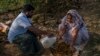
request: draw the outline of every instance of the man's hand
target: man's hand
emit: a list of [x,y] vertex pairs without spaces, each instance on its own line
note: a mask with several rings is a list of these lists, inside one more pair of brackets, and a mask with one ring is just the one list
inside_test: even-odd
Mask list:
[[46,31],[44,31],[40,30],[41,34],[45,35],[49,35],[50,34]]
[[47,35],[50,34],[46,31],[41,30],[32,26],[30,26],[29,28],[28,26],[28,30],[38,35]]

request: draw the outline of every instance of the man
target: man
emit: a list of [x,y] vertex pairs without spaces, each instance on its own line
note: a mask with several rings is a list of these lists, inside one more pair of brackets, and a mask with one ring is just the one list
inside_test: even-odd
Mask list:
[[39,35],[46,34],[48,33],[44,31],[42,31],[38,29],[33,26],[32,27],[32,23],[30,19],[32,17],[34,9],[34,7],[33,7],[29,4],[25,5],[24,6],[21,13],[19,14],[13,22],[8,33],[8,39],[10,43],[12,43],[17,44],[17,45],[22,52],[23,55],[26,56],[36,56],[34,55],[40,56],[41,54],[41,52],[39,52],[43,49],[42,45],[38,42],[37,36]]

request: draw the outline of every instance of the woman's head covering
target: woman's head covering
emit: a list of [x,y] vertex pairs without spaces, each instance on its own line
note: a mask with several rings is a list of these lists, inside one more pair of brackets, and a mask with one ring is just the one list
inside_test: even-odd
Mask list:
[[[80,23],[84,25],[85,25],[83,19],[76,10],[72,9],[67,12],[68,15],[68,13],[72,15],[72,19],[73,19],[75,23]],[[67,15],[62,19],[61,24],[64,25],[65,24],[67,17]]]

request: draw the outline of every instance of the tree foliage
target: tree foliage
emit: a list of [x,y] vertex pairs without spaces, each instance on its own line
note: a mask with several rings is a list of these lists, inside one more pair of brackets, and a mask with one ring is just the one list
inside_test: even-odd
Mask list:
[[42,13],[40,12],[44,13],[43,12],[55,14],[55,13],[64,11],[71,8],[73,6],[72,1],[73,0],[62,0],[64,1],[60,0],[0,0],[0,12],[4,12],[3,11],[16,9],[20,7],[23,7],[21,6],[25,4],[29,4],[29,3],[33,5],[36,9],[36,11]]

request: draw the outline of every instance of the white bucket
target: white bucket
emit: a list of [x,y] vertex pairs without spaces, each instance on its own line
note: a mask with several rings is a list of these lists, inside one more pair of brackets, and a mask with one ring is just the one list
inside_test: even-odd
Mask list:
[[45,37],[40,40],[44,48],[48,48],[52,46],[56,41],[56,37],[49,37],[47,36]]

